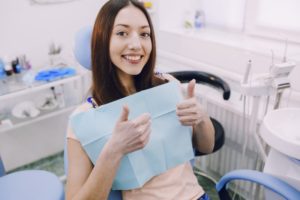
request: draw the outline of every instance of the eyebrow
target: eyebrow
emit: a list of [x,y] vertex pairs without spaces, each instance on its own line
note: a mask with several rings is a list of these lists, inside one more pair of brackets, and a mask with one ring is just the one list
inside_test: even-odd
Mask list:
[[[126,28],[129,28],[130,26],[126,24],[118,24],[116,25],[115,26],[115,27],[120,26],[122,26]],[[144,25],[140,27],[143,29],[147,28],[151,28],[150,27],[149,25]]]

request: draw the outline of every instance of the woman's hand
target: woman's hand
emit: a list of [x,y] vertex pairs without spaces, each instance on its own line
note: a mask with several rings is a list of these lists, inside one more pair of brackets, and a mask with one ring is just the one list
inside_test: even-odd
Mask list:
[[187,90],[187,98],[181,102],[177,105],[176,113],[182,125],[189,126],[194,126],[200,124],[204,119],[207,115],[203,110],[201,104],[200,104],[195,96],[195,85],[196,83],[194,79],[188,83]]
[[151,131],[151,121],[150,114],[147,113],[143,114],[136,118],[131,120],[128,120],[129,110],[128,106],[124,104],[122,111],[122,112],[115,126],[110,142],[113,148],[117,151],[123,155],[144,148],[148,142]]
[[177,105],[177,114],[182,125],[189,126],[193,126],[193,144],[200,152],[205,153],[209,153],[213,151],[214,143],[214,128],[210,119],[206,112],[202,108],[201,104],[197,100],[195,96],[195,85],[196,83],[194,79],[188,83],[187,92],[187,98]]

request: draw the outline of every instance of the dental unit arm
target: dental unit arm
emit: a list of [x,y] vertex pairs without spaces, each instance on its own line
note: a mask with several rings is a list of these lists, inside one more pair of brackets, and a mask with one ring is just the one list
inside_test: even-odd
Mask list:
[[252,102],[252,108],[250,116],[250,126],[249,128],[251,132],[254,132],[255,140],[258,145],[258,149],[263,160],[265,161],[267,156],[266,149],[263,145],[262,142],[257,133],[257,124],[259,116],[259,104],[261,97],[267,97],[267,103],[265,109],[265,114],[266,114],[268,107],[269,102],[269,98],[271,95],[275,95],[274,106],[273,104],[273,109],[278,109],[279,107],[283,91],[291,86],[288,77],[289,75],[296,65],[295,62],[290,61],[276,64],[272,66],[269,73],[258,77],[248,81],[245,77],[249,77],[249,70],[247,70],[241,83],[241,94],[245,96],[252,97],[253,101]]
[[288,79],[288,77],[290,73],[294,68],[297,65],[293,62],[283,62],[285,63],[276,64],[271,70],[271,74],[273,78],[273,80],[272,84],[273,88],[277,90],[274,106],[274,110],[275,109],[279,108],[279,106],[283,91],[287,88],[290,88],[290,83]]
[[288,78],[289,75],[296,65],[295,62],[286,62],[284,63],[275,64],[271,69],[269,74],[265,74],[252,80],[248,81],[248,78],[247,78],[246,82],[245,80],[246,75],[248,77],[250,72],[247,70],[242,82],[241,83],[241,92],[243,95],[250,96],[268,96],[274,94],[274,92],[279,91],[284,91],[282,90],[290,87],[290,82]]

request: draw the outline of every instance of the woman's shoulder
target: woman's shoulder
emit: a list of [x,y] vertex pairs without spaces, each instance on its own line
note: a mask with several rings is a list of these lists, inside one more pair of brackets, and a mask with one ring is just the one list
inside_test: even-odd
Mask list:
[[85,112],[93,108],[93,107],[89,102],[85,102],[76,107],[74,111],[72,112],[71,116],[73,116],[83,112]]
[[155,72],[155,76],[161,79],[169,81],[175,81],[173,80],[180,82],[180,81],[170,74],[167,73]]
[[166,80],[166,82],[174,81],[177,82],[178,86],[184,96],[185,92],[185,88],[184,90],[183,86],[180,81],[173,76],[173,75],[166,73],[155,72],[155,76],[156,76],[161,79]]
[[[86,112],[87,111],[91,109],[92,108],[93,108],[91,104],[87,102],[85,102],[76,107],[74,111],[71,114],[69,120],[73,120],[72,119],[72,117],[80,113]],[[69,121],[68,130],[67,128],[67,133],[66,137],[69,138],[76,140],[78,140],[74,133],[72,126],[70,122],[71,121]]]

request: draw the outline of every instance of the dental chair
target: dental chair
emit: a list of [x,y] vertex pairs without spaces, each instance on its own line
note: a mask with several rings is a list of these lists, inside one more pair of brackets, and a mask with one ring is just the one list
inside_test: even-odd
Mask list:
[[15,172],[9,174],[5,174],[5,167],[0,156],[0,199],[3,200],[64,200],[64,189],[63,185],[60,181],[57,176],[52,173],[46,171],[38,170],[27,170]]

